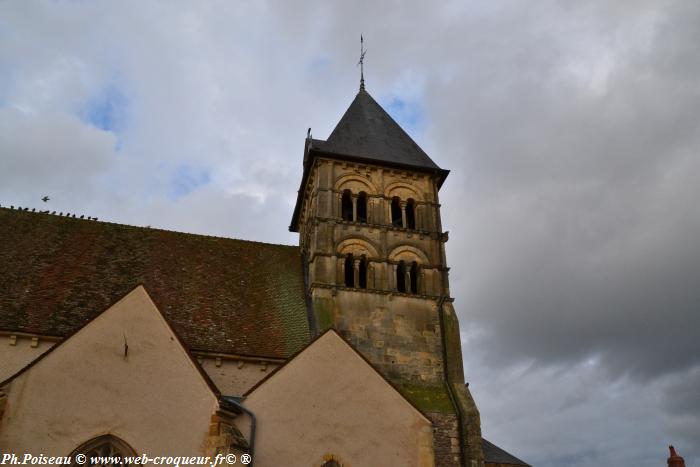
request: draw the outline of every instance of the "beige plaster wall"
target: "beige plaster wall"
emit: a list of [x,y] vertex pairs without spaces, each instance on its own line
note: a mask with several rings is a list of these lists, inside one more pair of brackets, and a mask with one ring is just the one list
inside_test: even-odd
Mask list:
[[[222,394],[241,396],[281,364],[275,361],[255,361],[249,358],[238,358],[234,355],[223,355],[219,357],[212,355],[197,354],[197,360]],[[0,382],[5,380],[29,364],[59,342],[60,339],[8,333],[0,335]],[[36,346],[32,343],[34,337],[36,337]]]
[[223,395],[232,396],[240,396],[244,394],[258,382],[280,365],[278,363],[266,362],[262,363],[230,358],[202,357],[198,356],[198,360],[201,366],[209,376]]
[[[332,330],[325,334],[256,389],[245,399],[244,404],[257,415],[258,425],[255,452],[255,466],[260,467],[296,466],[317,467],[333,455],[345,467],[362,467],[411,466],[430,467],[434,465],[431,423],[402,397]],[[240,430],[247,430],[247,420],[240,419]]]
[[[139,287],[133,291],[10,383],[6,409],[0,425],[0,451],[21,454],[67,455],[82,443],[102,434],[110,433],[123,439],[140,454],[154,455],[186,455],[203,453],[211,417],[217,406],[217,400],[196,367],[171,331],[143,288]],[[124,356],[124,337],[128,341],[128,357]]]
[[57,341],[42,339],[38,335],[35,347],[31,336],[18,335],[14,334],[9,334],[5,335],[0,335],[0,382],[5,380],[30,363],[54,345]]

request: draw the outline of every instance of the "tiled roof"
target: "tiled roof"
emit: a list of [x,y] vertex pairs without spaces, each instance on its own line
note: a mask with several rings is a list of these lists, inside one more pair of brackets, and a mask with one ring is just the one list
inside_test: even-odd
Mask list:
[[158,306],[190,350],[196,350],[278,358],[287,358],[310,340],[303,288],[303,274],[299,249],[295,247],[189,234],[71,218],[0,208],[0,330],[59,336],[66,336],[139,284],[143,284]]
[[528,464],[505,451],[482,437],[482,445],[484,456],[485,464],[511,465],[515,466],[530,467]]

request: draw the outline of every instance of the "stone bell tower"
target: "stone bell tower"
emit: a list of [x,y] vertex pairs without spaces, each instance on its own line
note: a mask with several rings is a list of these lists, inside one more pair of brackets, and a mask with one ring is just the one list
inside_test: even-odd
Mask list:
[[428,156],[362,87],[326,142],[306,136],[302,179],[290,230],[299,233],[305,273],[311,330],[318,334],[332,326],[411,401],[433,420],[436,466],[483,466],[479,414],[464,381],[458,325],[450,294],[444,244],[449,237],[442,229],[438,192],[449,172],[437,166]]

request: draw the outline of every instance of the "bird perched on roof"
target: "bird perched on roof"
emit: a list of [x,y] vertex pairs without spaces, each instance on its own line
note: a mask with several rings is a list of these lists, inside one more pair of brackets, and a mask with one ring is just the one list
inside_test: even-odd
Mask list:
[[40,199],[44,202],[46,202],[50,200],[49,196],[44,196],[44,197]]

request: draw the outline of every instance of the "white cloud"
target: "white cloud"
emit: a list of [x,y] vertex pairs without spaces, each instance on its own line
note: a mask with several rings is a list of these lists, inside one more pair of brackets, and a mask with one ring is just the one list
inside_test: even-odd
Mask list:
[[13,108],[0,108],[0,193],[4,205],[14,204],[35,205],[43,195],[59,194],[75,203],[80,203],[85,195],[100,192],[96,185],[98,177],[108,171],[116,156],[115,147],[117,138],[112,134],[86,125],[73,116],[62,113],[38,112]]

